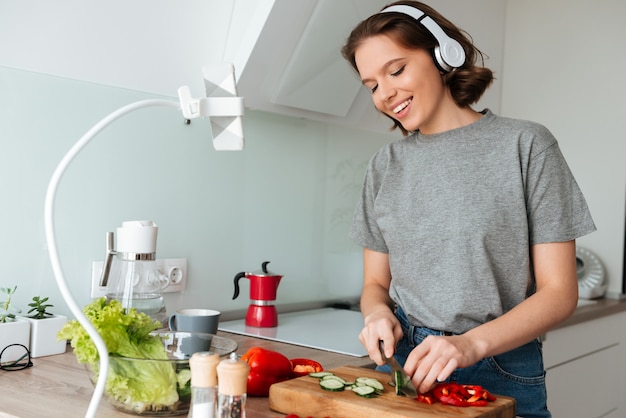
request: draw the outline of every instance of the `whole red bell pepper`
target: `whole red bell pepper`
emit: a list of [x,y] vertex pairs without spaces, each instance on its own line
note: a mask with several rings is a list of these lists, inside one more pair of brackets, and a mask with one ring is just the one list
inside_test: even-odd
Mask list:
[[247,383],[247,394],[250,396],[269,396],[269,389],[272,384],[290,379],[292,374],[292,365],[289,359],[282,354],[275,351],[265,349],[258,347],[253,347],[242,356],[242,360],[246,362],[250,368]]

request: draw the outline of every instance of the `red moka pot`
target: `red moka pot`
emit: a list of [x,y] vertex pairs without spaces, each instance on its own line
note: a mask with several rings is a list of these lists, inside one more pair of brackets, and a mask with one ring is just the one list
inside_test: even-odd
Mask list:
[[244,278],[250,279],[250,304],[248,308],[245,320],[246,325],[256,327],[276,327],[278,324],[278,317],[275,303],[278,285],[283,276],[275,274],[267,270],[268,261],[262,263],[262,267],[261,271],[251,273],[247,272],[240,272],[234,278],[234,285],[235,289],[234,293],[233,300],[237,298],[240,292],[239,283],[239,279]]

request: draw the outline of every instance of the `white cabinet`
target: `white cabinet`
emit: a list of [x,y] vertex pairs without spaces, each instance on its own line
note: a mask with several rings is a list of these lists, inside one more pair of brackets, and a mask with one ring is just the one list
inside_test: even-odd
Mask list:
[[548,333],[544,342],[544,360],[547,373],[548,406],[555,418],[590,418],[626,416],[626,401],[624,397],[626,386],[626,311],[604,317],[557,329]]
[[[340,50],[350,32],[358,22],[383,8],[391,0],[273,0],[271,9],[256,38],[244,38],[241,34],[250,33],[250,9],[260,0],[238,0],[224,53],[226,61],[234,62],[239,95],[245,96],[246,108],[347,126],[389,134],[390,121],[374,109],[369,91],[363,87],[358,76],[340,54]],[[433,0],[428,3],[467,32],[471,34],[477,45],[487,56],[487,65],[498,74],[502,74],[506,2],[499,0],[474,0],[470,2],[451,2],[443,0]],[[476,105],[476,109],[490,108],[497,112],[500,106],[500,91],[501,77],[496,77],[492,85]]]

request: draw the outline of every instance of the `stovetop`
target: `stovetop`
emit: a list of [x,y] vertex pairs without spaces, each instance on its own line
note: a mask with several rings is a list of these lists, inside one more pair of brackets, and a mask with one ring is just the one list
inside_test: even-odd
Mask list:
[[303,311],[278,314],[278,326],[271,328],[263,328],[246,326],[245,319],[221,322],[219,326],[220,330],[228,332],[292,344],[359,357],[367,357],[367,352],[358,339],[358,335],[363,326],[363,320],[360,312],[352,310],[329,308],[322,308]]

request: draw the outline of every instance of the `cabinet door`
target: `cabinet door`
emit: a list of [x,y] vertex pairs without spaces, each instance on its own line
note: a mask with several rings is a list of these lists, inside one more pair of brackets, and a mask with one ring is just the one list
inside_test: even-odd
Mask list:
[[626,313],[620,313],[588,321],[575,325],[557,329],[549,332],[543,344],[544,366],[547,370],[564,363],[569,362],[593,352],[621,343],[624,339],[624,334],[626,319]]
[[594,418],[610,416],[609,414],[618,410],[620,397],[624,395],[620,389],[620,375],[618,366],[620,362],[620,345],[615,345],[547,370],[546,378],[548,395],[548,407],[555,418],[565,417],[570,418]]

